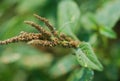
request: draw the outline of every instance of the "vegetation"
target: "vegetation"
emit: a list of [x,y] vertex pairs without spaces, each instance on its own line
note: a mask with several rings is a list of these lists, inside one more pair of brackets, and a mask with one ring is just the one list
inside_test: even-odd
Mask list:
[[[120,0],[80,0],[34,0],[13,0],[12,2],[9,0],[1,0],[0,5],[0,54],[0,80],[3,81],[119,81],[120,79],[120,71],[119,73],[120,67],[119,59],[120,57],[120,42],[119,37],[120,39],[119,27],[120,9],[119,4],[120,6]],[[24,20],[26,24],[28,24],[26,26],[23,22]],[[39,25],[33,22],[32,21],[39,23]],[[34,14],[35,13],[40,14],[38,15]],[[32,20],[30,21],[25,21],[26,20]],[[32,15],[33,13],[35,18]],[[31,25],[32,27],[27,26]],[[34,19],[36,18],[39,20]]]

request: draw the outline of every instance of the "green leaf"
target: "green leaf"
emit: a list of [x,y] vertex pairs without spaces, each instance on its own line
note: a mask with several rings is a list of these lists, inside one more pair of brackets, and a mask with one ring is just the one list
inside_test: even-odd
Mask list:
[[75,2],[71,0],[63,0],[63,1],[59,3],[58,8],[58,25],[60,29],[59,30],[59,31],[63,30],[61,31],[71,36],[73,36],[73,31],[75,33],[78,29],[79,28],[78,24],[79,24],[80,13],[80,9],[79,8]]
[[80,8],[83,14],[87,12],[93,12],[105,2],[108,0],[78,0],[79,3],[78,3],[80,6]]
[[106,27],[110,28],[114,27],[114,26],[119,19],[120,17],[120,0],[108,0],[110,1],[102,6],[104,7],[99,8],[96,14],[96,19],[99,24]]
[[116,38],[117,37],[115,32],[110,28],[106,27],[100,27],[100,30],[99,30],[101,34],[110,38]]
[[97,29],[96,25],[93,20],[94,20],[94,14],[92,13],[87,13],[83,15],[82,15],[81,19],[81,23],[83,27],[87,30],[96,30]]
[[101,64],[94,53],[92,48],[90,44],[85,42],[82,42],[77,50],[76,50],[75,54],[77,58],[77,59],[81,66],[93,69],[100,71],[102,71],[103,68]]
[[69,54],[71,55],[68,55],[59,60],[59,61],[50,68],[50,72],[49,72],[51,76],[51,77],[56,78],[61,76],[69,72],[75,68],[77,64],[78,65],[77,61],[76,63],[74,56],[73,58],[73,55]]
[[28,0],[30,1],[26,0],[21,0],[20,4],[16,7],[17,12],[21,14],[22,12],[22,14],[27,12],[34,11],[36,8],[41,7],[45,5],[47,0]]
[[17,35],[22,31],[28,31],[26,32],[30,31],[28,32],[33,31],[37,30],[33,28],[28,25],[24,24],[23,21],[27,19],[29,19],[36,20],[31,16],[33,15],[28,15],[30,14],[26,15],[22,15],[14,16],[13,18],[6,20],[6,22],[2,24],[0,30],[1,30],[0,33],[0,39],[3,39],[1,40],[6,39],[7,39]]
[[[2,24],[4,25],[2,25],[0,35],[1,39],[4,39],[9,38],[16,35],[16,33],[17,35],[19,31],[20,33],[20,30],[25,29],[23,27],[23,23],[22,25],[24,18],[21,16],[16,16],[12,18],[6,21],[7,22]],[[25,16],[25,18],[26,18],[26,17]]]
[[78,69],[73,72],[72,75],[71,74],[67,81],[92,81],[94,74],[93,70],[86,68],[81,68],[83,69]]
[[51,63],[53,60],[53,58],[51,54],[47,54],[46,52],[46,54],[35,49],[35,48],[21,44],[13,45],[12,44],[8,46],[7,47],[4,51],[1,56],[1,63],[5,64],[16,63],[18,67],[22,67],[26,69],[33,69],[40,68],[38,69],[43,68],[49,67]]

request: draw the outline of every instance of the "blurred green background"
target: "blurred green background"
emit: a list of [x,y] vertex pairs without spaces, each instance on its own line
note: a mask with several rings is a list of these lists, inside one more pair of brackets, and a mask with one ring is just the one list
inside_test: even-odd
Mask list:
[[39,15],[48,19],[56,28],[59,32],[63,32],[70,36],[74,38],[78,38],[80,41],[84,41],[89,42],[92,46],[97,56],[103,65],[104,66],[104,70],[100,72],[96,71],[87,70],[84,68],[80,67],[80,66],[76,60],[76,59],[73,54],[72,56],[73,51],[71,49],[59,48],[60,47],[52,48],[45,48],[32,46],[22,43],[18,43],[6,45],[0,45],[0,81],[120,81],[120,0],[0,0],[0,40],[2,40],[18,35],[21,31],[32,32],[38,32],[37,30],[23,23],[24,20],[31,20],[43,25],[44,28],[46,26],[41,22],[40,22],[32,16],[35,13]]

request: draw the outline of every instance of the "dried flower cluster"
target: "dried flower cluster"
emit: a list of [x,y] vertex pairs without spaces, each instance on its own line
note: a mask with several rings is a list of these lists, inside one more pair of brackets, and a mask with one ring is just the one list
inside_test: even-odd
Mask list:
[[70,37],[69,37],[62,33],[58,34],[54,27],[50,24],[48,20],[42,17],[35,14],[34,15],[35,17],[41,21],[45,23],[45,24],[49,29],[50,31],[45,30],[43,27],[31,21],[25,21],[26,24],[31,25],[31,26],[36,28],[39,32],[40,33],[31,33],[23,32],[23,30],[20,34],[20,35],[14,37],[3,41],[0,41],[0,45],[5,44],[13,43],[18,42],[27,42],[27,44],[36,45],[44,46],[49,47],[61,46],[64,47],[75,48],[79,45],[79,41],[76,41],[74,40]]

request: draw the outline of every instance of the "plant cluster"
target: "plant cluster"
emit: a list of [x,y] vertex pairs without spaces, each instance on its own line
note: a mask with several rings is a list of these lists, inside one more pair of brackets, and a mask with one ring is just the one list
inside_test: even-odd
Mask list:
[[[55,29],[49,22],[48,20],[38,15],[34,14],[35,17],[41,21],[43,21],[50,31],[45,30],[43,27],[31,21],[24,21],[26,24],[31,25],[31,26],[36,28],[39,32],[40,33],[30,33],[24,32],[22,31],[19,36],[16,36],[12,38],[2,41],[0,41],[1,46],[2,45],[11,43],[20,42],[27,42],[27,44],[33,45],[37,46],[37,45],[45,47],[52,47],[59,46],[67,48],[74,48],[75,52],[74,50],[74,55],[75,55],[77,60],[82,67],[87,68],[84,70],[90,71],[92,74],[90,75],[93,75],[92,71],[93,70],[88,70],[91,69],[101,71],[103,70],[103,68],[101,64],[98,60],[92,49],[91,45],[89,43],[85,42],[81,42],[77,40],[74,40],[70,37],[69,37],[66,35],[62,33],[58,34],[58,33]],[[91,79],[91,77],[88,78]]]
[[50,31],[45,30],[43,27],[31,21],[24,21],[25,23],[31,25],[31,26],[36,28],[40,33],[29,33],[22,31],[19,36],[16,36],[12,38],[2,41],[0,41],[0,44],[6,44],[18,42],[27,42],[27,44],[38,45],[48,47],[52,47],[59,46],[71,48],[77,48],[79,45],[79,41],[76,41],[74,40],[70,37],[69,37],[62,33],[58,34],[58,33],[55,29],[49,22],[47,19],[43,18],[42,17],[37,15],[38,14],[34,14],[35,17],[41,21],[43,21],[47,27],[48,27]]
[[[120,81],[120,31],[119,33],[120,27],[120,0],[28,0],[13,0],[1,0],[0,3],[0,61],[0,81]],[[30,21],[25,21],[26,24],[22,24],[24,20],[32,20]],[[34,14],[35,18],[30,14],[37,13],[38,15]],[[29,25],[30,25],[35,28],[30,28]],[[39,20],[43,22],[38,22]],[[36,24],[36,22],[40,24]],[[104,70],[103,68],[104,65]]]

